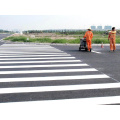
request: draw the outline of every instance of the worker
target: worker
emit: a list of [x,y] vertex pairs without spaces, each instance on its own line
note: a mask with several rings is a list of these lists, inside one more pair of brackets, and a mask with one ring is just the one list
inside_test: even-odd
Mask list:
[[87,48],[88,46],[88,51],[90,51],[91,53],[92,48],[91,44],[93,36],[93,34],[91,28],[86,29],[89,31],[86,31],[86,32],[83,38],[86,38]]
[[110,52],[113,51],[117,50],[116,49],[116,44],[115,46],[116,42],[116,31],[114,26],[112,29],[112,31],[110,31],[108,37],[108,42],[110,39]]

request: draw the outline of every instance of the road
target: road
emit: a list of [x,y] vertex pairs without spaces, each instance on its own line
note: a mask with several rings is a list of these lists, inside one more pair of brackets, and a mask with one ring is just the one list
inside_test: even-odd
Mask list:
[[[82,118],[86,119],[90,118],[90,115],[94,113],[97,114],[91,119],[98,119],[102,119],[102,115],[105,111],[109,111],[109,117],[111,114],[115,118],[116,115],[112,114],[118,112],[119,110],[110,112],[110,109],[102,109],[98,113],[94,105],[120,105],[120,92],[119,73],[118,75],[120,69],[119,65],[120,55],[120,48],[118,44],[116,52],[109,52],[109,46],[105,46],[102,48],[99,46],[95,45],[92,52],[78,51],[79,45],[58,45],[28,44],[30,43],[25,44],[1,43],[0,41],[0,96],[1,118],[7,119],[11,118],[16,120],[16,116],[19,116],[19,119],[31,119],[29,120],[43,118],[41,119],[48,120],[52,115],[52,119],[58,119],[63,119],[68,118],[71,120],[74,118],[77,120],[82,117]],[[108,118],[108,114],[106,114],[106,118]],[[16,115],[13,117],[13,113]],[[98,116],[100,112],[101,116]],[[86,106],[90,106],[89,108]]]
[[104,49],[103,47],[102,49],[100,45],[93,45],[93,52],[91,53],[83,51],[78,51],[79,45],[69,45],[63,46],[59,45],[57,46],[53,46],[55,47],[61,50],[62,50],[67,53],[72,55],[73,56],[77,59],[79,59],[83,61],[91,66],[95,68],[101,72],[102,72],[106,74],[112,78],[116,81],[120,82],[120,73],[119,75],[120,67],[119,63],[120,61],[120,45],[117,45],[117,48],[115,52],[109,52],[109,45],[104,45]]
[[0,37],[0,45],[4,44],[4,42],[2,42],[2,39],[11,35],[12,34],[7,33],[9,34],[2,34],[1,32]]
[[[85,101],[89,99],[93,99],[97,102],[94,104],[119,104],[117,97],[120,99],[119,96],[120,94],[119,74],[119,45],[114,53],[109,53],[109,47],[105,46],[104,48],[100,48],[100,46],[93,46],[93,52],[78,51],[78,45],[53,45],[19,44],[3,44],[0,48],[0,88],[1,88],[0,95],[0,103],[9,102],[13,102],[34,101],[57,100],[71,100],[76,99],[80,101]],[[101,99],[107,99],[107,102],[102,101],[97,103]],[[115,100],[114,101],[110,98],[113,97],[113,95]]]

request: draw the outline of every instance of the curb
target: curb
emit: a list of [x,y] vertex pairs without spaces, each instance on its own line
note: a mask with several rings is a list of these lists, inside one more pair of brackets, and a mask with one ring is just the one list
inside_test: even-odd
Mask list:
[[[3,41],[7,43],[14,44],[30,44],[43,45],[67,45],[71,46],[78,45],[79,46],[81,44],[69,44],[65,43],[67,44],[57,43],[38,43],[34,42],[36,43],[28,42],[14,42],[8,41],[1,39],[0,41]],[[101,46],[101,44],[92,44],[92,46]],[[105,46],[110,46],[110,44],[102,44]],[[120,46],[120,44],[116,44],[116,46]]]

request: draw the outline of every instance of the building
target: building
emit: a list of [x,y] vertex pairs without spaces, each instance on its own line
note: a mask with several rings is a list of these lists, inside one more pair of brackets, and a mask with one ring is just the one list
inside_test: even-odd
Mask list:
[[112,26],[104,26],[104,30],[111,30],[112,28]]
[[102,26],[97,26],[97,30],[102,30]]
[[92,31],[93,30],[96,30],[96,26],[91,26]]

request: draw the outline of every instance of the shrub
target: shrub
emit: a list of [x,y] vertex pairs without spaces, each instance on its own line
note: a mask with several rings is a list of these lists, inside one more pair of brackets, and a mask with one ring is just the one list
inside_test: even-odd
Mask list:
[[57,40],[53,40],[52,43],[67,43],[67,40],[65,39],[55,39]]

